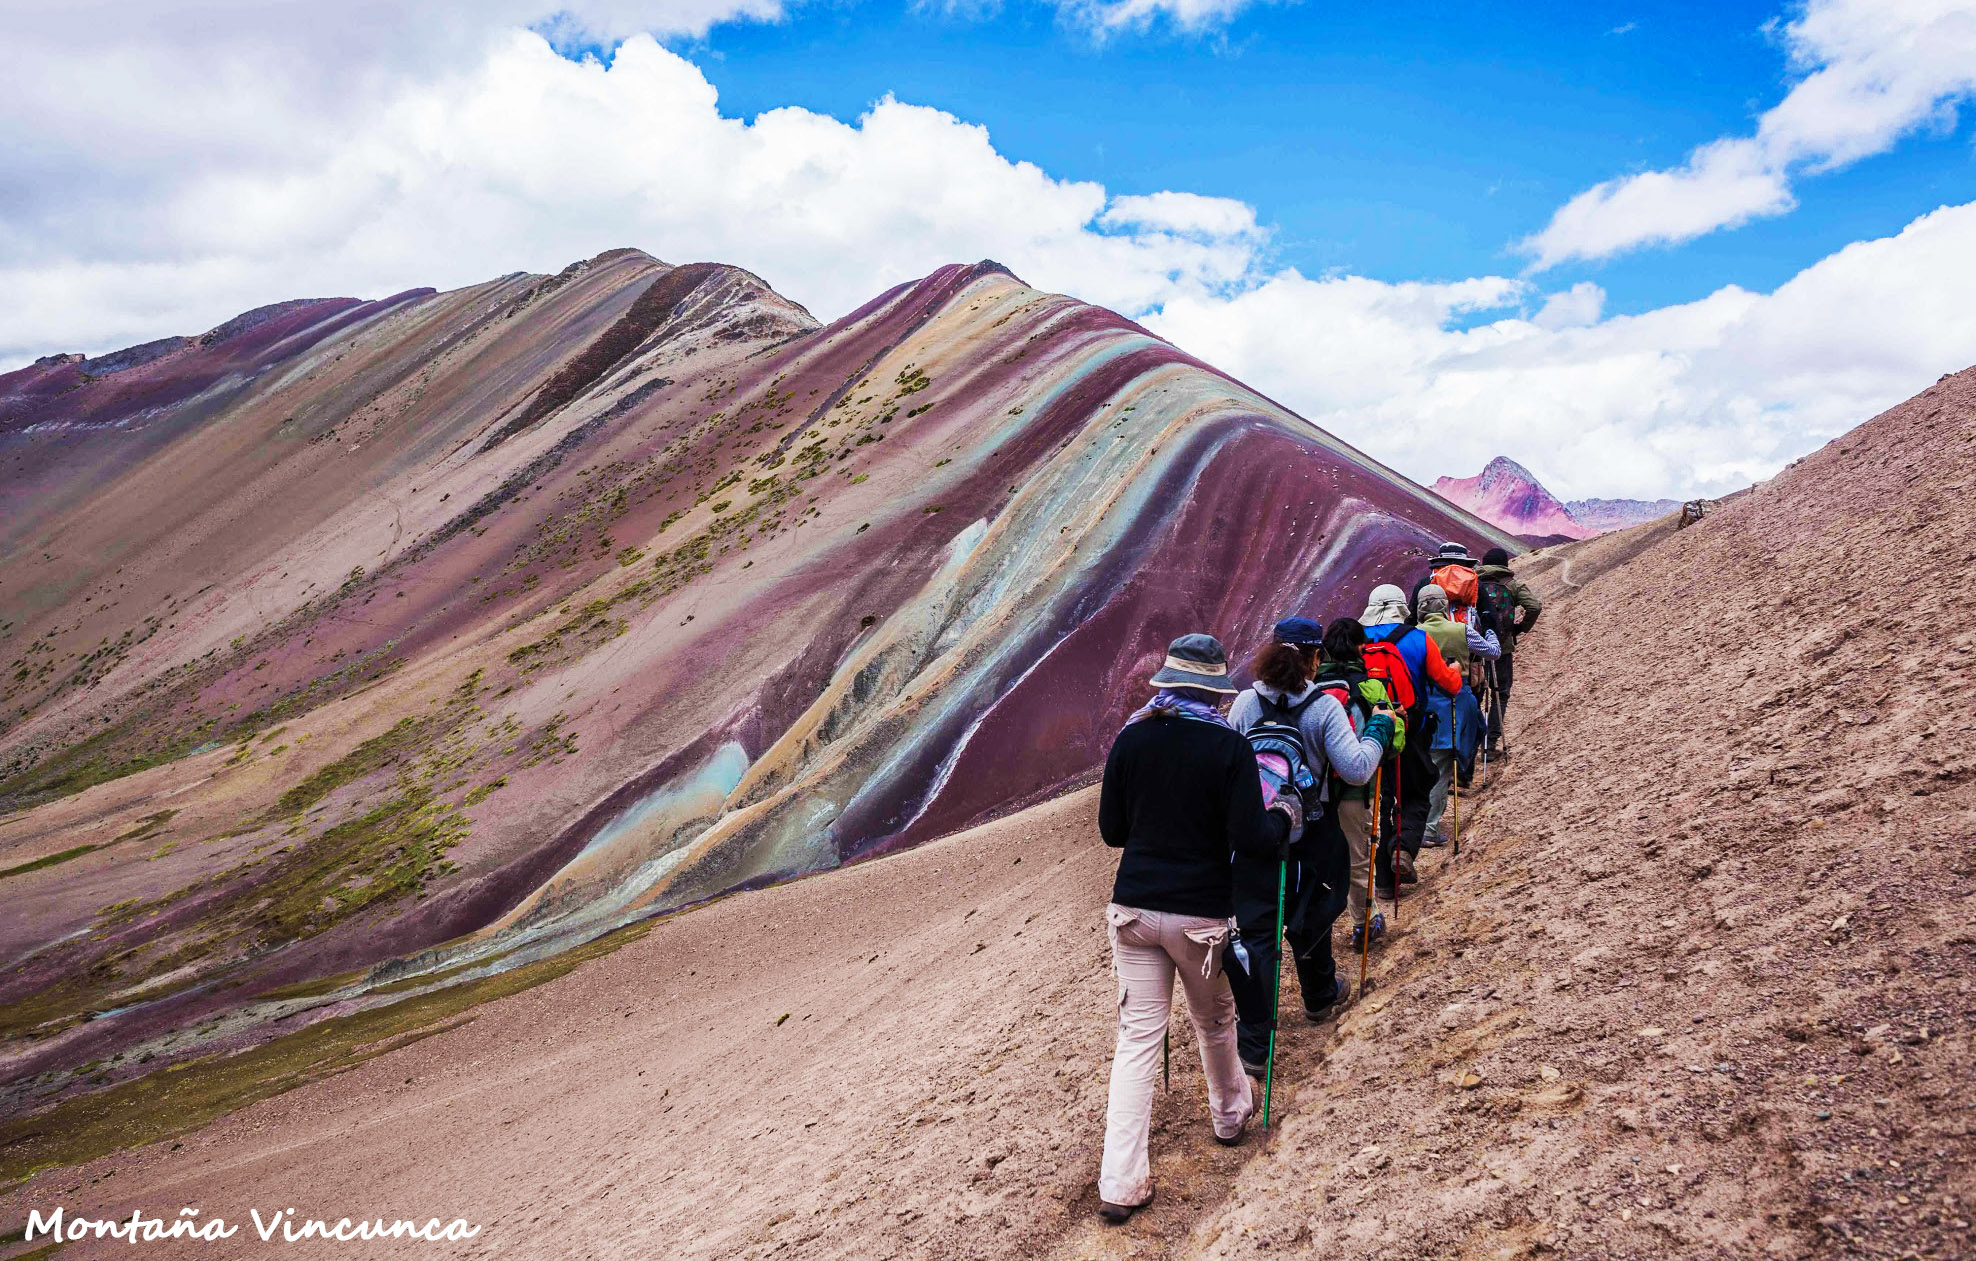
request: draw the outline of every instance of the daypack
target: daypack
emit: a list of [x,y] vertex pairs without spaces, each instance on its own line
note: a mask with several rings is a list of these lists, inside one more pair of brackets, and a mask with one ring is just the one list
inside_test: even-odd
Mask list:
[[1479,607],[1493,615],[1496,630],[1506,651],[1509,647],[1509,639],[1512,632],[1514,600],[1507,584],[1497,579],[1489,579],[1480,581],[1480,592]]
[[[1336,699],[1349,715],[1355,715],[1352,720],[1353,729],[1362,735],[1378,704],[1392,702],[1392,694],[1383,680],[1363,675],[1355,676],[1321,678],[1315,681],[1316,688]],[[1395,726],[1393,752],[1404,750],[1404,725],[1402,721]],[[1347,784],[1333,772],[1331,779],[1348,790],[1361,787]],[[1404,674],[1403,658],[1401,668]]]
[[1430,580],[1447,594],[1450,607],[1449,619],[1464,622],[1468,621],[1467,612],[1477,604],[1479,593],[1479,581],[1476,571],[1465,566],[1447,565],[1433,571]]
[[1411,711],[1417,702],[1408,664],[1394,641],[1369,641],[1360,647],[1367,677],[1384,683],[1389,697],[1400,710]]
[[1318,692],[1332,696],[1349,715],[1355,712],[1357,716],[1352,725],[1355,730],[1362,730],[1365,723],[1371,717],[1371,707],[1363,695],[1359,693],[1356,685],[1357,681],[1344,676],[1315,679],[1314,684]]
[[1273,700],[1258,690],[1255,694],[1264,715],[1245,732],[1255,755],[1265,807],[1283,791],[1305,792],[1315,787],[1317,783],[1298,723],[1302,714],[1322,693],[1314,691],[1293,706]]

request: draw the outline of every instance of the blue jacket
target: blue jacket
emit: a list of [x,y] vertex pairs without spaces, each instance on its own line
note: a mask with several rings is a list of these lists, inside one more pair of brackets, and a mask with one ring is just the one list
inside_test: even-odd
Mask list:
[[1479,699],[1471,688],[1464,687],[1454,702],[1454,711],[1458,719],[1455,727],[1460,740],[1453,744],[1460,766],[1464,773],[1470,774],[1486,723]]

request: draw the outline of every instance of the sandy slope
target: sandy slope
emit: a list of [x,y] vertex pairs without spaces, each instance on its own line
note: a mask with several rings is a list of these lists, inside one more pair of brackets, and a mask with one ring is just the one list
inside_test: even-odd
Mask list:
[[1971,965],[1976,943],[1976,726],[1967,715],[1976,631],[1962,628],[1955,574],[1976,556],[1967,454],[1976,444],[1976,374],[1964,374],[1887,414],[1686,532],[1651,525],[1533,565],[1556,601],[1524,659],[1512,764],[1469,807],[1463,857],[1436,857],[1376,967],[1378,983],[1333,1032],[1293,1031],[1281,1131],[1230,1153],[1208,1143],[1198,1072],[1181,1053],[1155,1141],[1159,1204],[1118,1231],[1090,1217],[1112,998],[1098,918],[1112,863],[1093,838],[1088,791],[916,851],[686,913],[608,958],[341,1076],[262,1103],[184,1140],[46,1175],[0,1202],[10,1228],[32,1203],[88,1210],[293,1206],[308,1214],[460,1214],[486,1227],[465,1256],[1351,1256],[1396,1257],[1960,1256],[1969,1252],[1973,1107]]
[[243,1220],[250,1205],[328,1214],[391,1212],[464,1216],[486,1227],[471,1255],[766,1255],[801,1242],[801,1255],[874,1256],[939,1240],[941,1255],[994,1255],[1008,1232],[1045,1233],[1090,1179],[1090,1120],[1102,1100],[1107,980],[1097,924],[1110,862],[1094,838],[1089,791],[953,840],[828,876],[725,901],[665,922],[648,937],[561,981],[481,1010],[471,1024],[226,1119],[171,1151],[164,1145],[40,1182],[3,1212],[10,1228],[28,1205],[199,1207]]

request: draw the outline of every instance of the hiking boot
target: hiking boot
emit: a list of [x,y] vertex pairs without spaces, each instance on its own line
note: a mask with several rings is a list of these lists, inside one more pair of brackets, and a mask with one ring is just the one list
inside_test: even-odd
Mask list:
[[1225,1137],[1216,1132],[1214,1136],[1216,1142],[1225,1147],[1236,1147],[1243,1143],[1249,1123],[1256,1113],[1253,1105],[1249,1112],[1243,1117],[1239,1126],[1233,1135]]
[[[1352,931],[1351,949],[1359,950],[1365,947],[1366,925],[1355,925]],[[1371,920],[1371,936],[1376,942],[1383,934],[1385,927],[1383,913],[1375,913]]]
[[1430,832],[1424,834],[1421,840],[1421,847],[1426,848],[1438,848],[1445,847],[1449,843],[1447,837],[1438,832]]
[[1418,882],[1417,868],[1414,856],[1403,849],[1396,849],[1393,862],[1396,880],[1400,883],[1413,884]]
[[1240,1061],[1245,1074],[1254,1079],[1262,1080],[1267,1076],[1268,1066],[1264,1061],[1252,1061],[1244,1058]]
[[1348,1004],[1352,992],[1350,983],[1342,977],[1337,977],[1335,983],[1333,1000],[1315,1009],[1306,1004],[1305,1013],[1308,1021],[1312,1023],[1323,1023],[1329,1021]]
[[1101,1200],[1098,1214],[1108,1225],[1122,1225],[1135,1213],[1151,1204],[1153,1197],[1149,1195],[1148,1200],[1136,1205],[1123,1205]]

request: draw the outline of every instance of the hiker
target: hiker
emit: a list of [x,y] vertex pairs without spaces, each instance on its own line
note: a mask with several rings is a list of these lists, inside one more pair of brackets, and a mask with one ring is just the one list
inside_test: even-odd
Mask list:
[[1098,822],[1105,845],[1123,850],[1106,916],[1118,987],[1118,1034],[1110,1082],[1104,1149],[1099,1184],[1102,1218],[1120,1224],[1152,1199],[1148,1149],[1151,1108],[1176,973],[1185,992],[1207,1081],[1213,1134],[1224,1146],[1239,1144],[1254,1107],[1254,1095],[1236,1049],[1236,1007],[1222,960],[1234,909],[1230,860],[1241,857],[1273,866],[1278,852],[1266,839],[1265,809],[1251,745],[1224,720],[1217,706],[1234,692],[1223,646],[1209,634],[1189,634],[1174,640],[1151,684],[1156,692],[1116,736],[1103,772]]
[[[1473,696],[1464,686],[1453,690],[1429,689],[1434,726],[1429,753],[1435,776],[1421,842],[1427,848],[1447,844],[1440,827],[1457,773],[1457,735],[1462,733],[1456,718],[1463,708],[1464,692],[1468,706],[1473,706]],[[1448,596],[1438,583],[1422,587],[1416,601],[1418,628],[1432,639],[1444,658],[1464,671],[1471,661],[1498,659],[1501,651],[1494,632],[1479,631],[1473,624],[1450,621]],[[1470,739],[1481,736],[1474,728],[1481,716],[1477,708],[1465,723]]]
[[[1392,712],[1395,733],[1387,755],[1404,744],[1404,720],[1393,708],[1385,682],[1369,677],[1362,651],[1366,638],[1364,628],[1355,618],[1336,618],[1325,629],[1320,662],[1313,680],[1317,687],[1337,696],[1356,730],[1363,732],[1374,712]],[[1351,946],[1355,951],[1364,947],[1368,932],[1375,941],[1385,929],[1384,916],[1368,905],[1368,878],[1372,861],[1372,784],[1354,785],[1334,773],[1328,787],[1340,827],[1349,846],[1351,868],[1348,905],[1352,928]]]
[[1417,608],[1420,591],[1426,586],[1437,581],[1435,576],[1450,566],[1476,571],[1480,563],[1470,556],[1465,545],[1452,541],[1442,544],[1435,555],[1430,558],[1428,572],[1415,583],[1408,597],[1409,608]]
[[[1258,681],[1238,696],[1229,713],[1230,725],[1252,737],[1266,724],[1280,724],[1300,735],[1309,785],[1302,794],[1303,827],[1284,857],[1264,863],[1239,854],[1234,863],[1234,894],[1239,941],[1237,997],[1241,1059],[1247,1073],[1263,1076],[1275,1021],[1275,982],[1283,941],[1290,943],[1308,1021],[1328,1021],[1349,1000],[1350,983],[1337,974],[1331,941],[1331,926],[1347,906],[1351,852],[1336,811],[1328,808],[1326,782],[1331,774],[1354,786],[1369,782],[1392,741],[1393,721],[1390,711],[1371,713],[1361,734],[1337,699],[1311,682],[1325,632],[1314,621],[1294,616],[1276,624],[1272,641],[1257,652],[1249,667]],[[1285,887],[1282,923],[1277,916],[1279,883]]]
[[1428,756],[1434,726],[1429,699],[1437,690],[1452,697],[1463,686],[1460,672],[1445,661],[1432,637],[1408,624],[1411,609],[1405,593],[1397,585],[1383,584],[1373,590],[1359,619],[1370,642],[1389,643],[1398,651],[1408,669],[1416,704],[1406,715],[1408,738],[1404,749],[1382,787],[1380,842],[1375,855],[1376,897],[1393,899],[1397,884],[1417,881],[1416,859],[1423,841],[1435,770]]
[[1478,575],[1486,603],[1494,610],[1501,649],[1500,659],[1484,667],[1488,702],[1486,716],[1486,755],[1495,760],[1509,756],[1501,744],[1503,722],[1514,681],[1513,658],[1518,638],[1533,628],[1542,610],[1541,598],[1525,583],[1517,579],[1509,566],[1508,550],[1495,546],[1484,553]]

